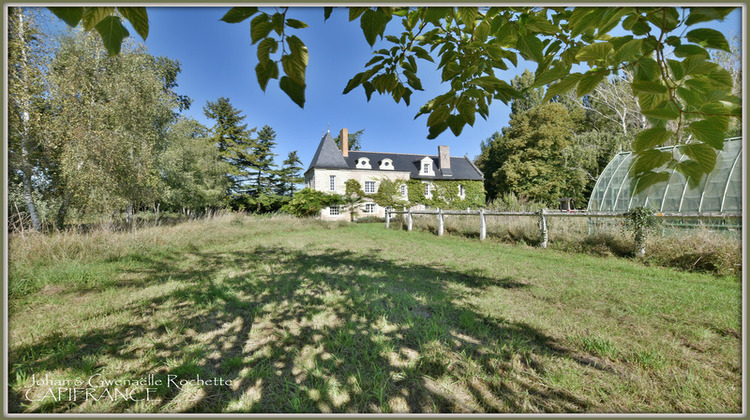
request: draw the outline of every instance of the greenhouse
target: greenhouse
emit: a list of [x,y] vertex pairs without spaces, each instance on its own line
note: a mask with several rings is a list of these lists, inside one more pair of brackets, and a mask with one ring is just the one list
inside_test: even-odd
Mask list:
[[[742,214],[742,138],[732,138],[725,141],[724,149],[719,151],[715,168],[696,188],[689,188],[685,177],[680,173],[673,170],[668,181],[659,183],[635,195],[631,195],[628,171],[634,155],[630,152],[622,152],[616,155],[601,174],[592,192],[587,210],[593,212],[604,212],[621,213],[636,207],[648,207],[656,212],[667,213],[694,214],[720,213],[725,214]],[[685,158],[674,145],[659,149],[673,151],[679,161]],[[731,224],[739,224],[740,220],[736,220]]]

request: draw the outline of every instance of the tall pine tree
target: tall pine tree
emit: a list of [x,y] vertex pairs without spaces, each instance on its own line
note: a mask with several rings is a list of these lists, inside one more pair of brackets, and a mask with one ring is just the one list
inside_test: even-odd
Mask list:
[[304,178],[300,175],[303,168],[301,160],[298,155],[298,152],[295,150],[288,153],[288,157],[284,161],[281,168],[278,172],[279,176],[277,186],[277,194],[285,196],[292,196],[295,191],[295,185],[303,182]]
[[211,139],[218,149],[218,153],[221,160],[229,164],[231,169],[227,174],[229,184],[227,195],[235,197],[244,192],[246,183],[250,180],[253,174],[252,169],[256,162],[254,150],[255,142],[251,137],[256,128],[248,129],[246,124],[242,123],[246,117],[231,104],[229,98],[221,97],[214,101],[208,101],[204,109],[204,115],[216,122],[211,129]]

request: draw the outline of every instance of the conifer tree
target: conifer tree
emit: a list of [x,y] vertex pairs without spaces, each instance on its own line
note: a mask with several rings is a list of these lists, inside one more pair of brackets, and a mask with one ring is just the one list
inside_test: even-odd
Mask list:
[[222,96],[215,101],[208,101],[204,109],[204,113],[208,118],[213,119],[215,123],[211,130],[210,138],[218,149],[218,154],[221,160],[229,164],[231,169],[227,174],[229,185],[227,195],[236,196],[242,193],[245,185],[252,175],[251,169],[255,164],[254,154],[252,150],[255,144],[251,136],[255,129],[248,129],[243,120],[247,117],[233,106],[228,98]]

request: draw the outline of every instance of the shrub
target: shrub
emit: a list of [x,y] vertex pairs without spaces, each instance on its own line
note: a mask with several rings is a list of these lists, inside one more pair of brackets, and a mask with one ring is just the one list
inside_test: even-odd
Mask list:
[[304,188],[294,194],[292,200],[283,207],[282,210],[297,216],[304,217],[316,216],[323,208],[335,205],[343,204],[343,198],[337,194],[327,194],[323,192],[314,190],[308,188]]

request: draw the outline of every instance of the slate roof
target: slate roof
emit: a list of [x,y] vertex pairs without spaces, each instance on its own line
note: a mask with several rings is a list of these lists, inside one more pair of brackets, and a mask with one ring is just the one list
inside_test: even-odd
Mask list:
[[346,169],[350,167],[345,160],[330,134],[328,131],[323,137],[313,158],[310,166],[307,171],[314,168],[335,169]]
[[[308,169],[354,169],[366,171],[379,171],[380,161],[387,158],[392,160],[395,171],[409,172],[410,179],[434,179],[457,180],[483,180],[483,174],[468,157],[450,157],[451,168],[446,170],[440,168],[438,155],[425,155],[356,151],[349,151],[349,157],[343,157],[329,132],[322,139]],[[435,176],[426,176],[419,173],[421,161],[425,157],[432,159]],[[364,169],[356,168],[356,160],[361,157],[368,157],[373,169]]]

